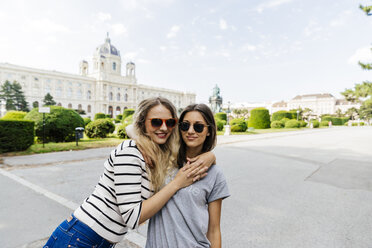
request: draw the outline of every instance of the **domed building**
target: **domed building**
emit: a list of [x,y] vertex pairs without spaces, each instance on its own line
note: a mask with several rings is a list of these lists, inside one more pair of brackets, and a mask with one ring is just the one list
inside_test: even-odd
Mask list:
[[[78,110],[84,116],[94,118],[95,114],[100,112],[115,117],[120,114],[127,108],[135,108],[141,100],[151,97],[158,96],[166,97],[173,102],[175,106],[179,109],[183,108],[191,103],[195,102],[196,95],[193,93],[184,92],[145,85],[137,83],[135,63],[129,61],[123,68],[119,50],[112,44],[108,33],[104,43],[97,47],[92,58],[91,65],[85,60],[80,62],[80,75],[25,67],[6,63],[0,63],[0,86],[7,80],[11,82],[16,81],[20,83],[23,91],[29,104],[30,108],[41,106],[45,95],[50,93],[59,106]],[[4,103],[0,105],[0,117],[5,114],[5,108]],[[122,76],[122,68],[126,70]]]

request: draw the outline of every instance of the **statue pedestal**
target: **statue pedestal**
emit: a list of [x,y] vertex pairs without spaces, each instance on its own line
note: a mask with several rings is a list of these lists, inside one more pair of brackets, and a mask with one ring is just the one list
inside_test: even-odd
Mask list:
[[225,128],[225,132],[224,135],[226,136],[231,135],[231,130],[230,125],[225,125],[224,128]]

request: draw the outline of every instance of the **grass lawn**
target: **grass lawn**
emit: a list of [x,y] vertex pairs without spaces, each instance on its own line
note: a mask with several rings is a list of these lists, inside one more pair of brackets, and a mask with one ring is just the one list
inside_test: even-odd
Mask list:
[[46,143],[44,149],[42,144],[35,144],[29,147],[27,150],[23,151],[4,153],[0,155],[5,156],[28,155],[33,154],[63,151],[78,150],[82,150],[91,148],[108,147],[112,146],[112,147],[116,146],[124,140],[113,136],[109,136],[108,138],[96,139],[90,139],[86,137],[82,139],[80,139],[77,147],[75,141],[73,142],[53,143],[55,142]]

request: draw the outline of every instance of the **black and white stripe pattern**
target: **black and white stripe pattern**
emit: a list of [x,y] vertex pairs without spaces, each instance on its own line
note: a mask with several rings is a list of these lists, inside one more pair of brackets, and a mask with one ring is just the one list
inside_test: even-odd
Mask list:
[[128,228],[134,229],[138,227],[142,205],[142,201],[148,199],[153,193],[142,155],[132,140],[126,140],[119,145],[116,149],[111,152],[110,156],[104,164],[104,171],[94,191],[74,213],[77,218],[89,226],[100,235],[104,238],[112,242],[119,242],[127,232]]

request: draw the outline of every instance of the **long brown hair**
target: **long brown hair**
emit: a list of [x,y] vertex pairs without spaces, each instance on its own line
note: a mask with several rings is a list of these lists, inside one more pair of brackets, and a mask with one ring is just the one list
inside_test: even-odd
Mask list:
[[[217,132],[215,120],[213,114],[211,110],[207,105],[203,104],[192,104],[188,106],[187,106],[181,114],[178,122],[182,122],[185,116],[188,112],[195,111],[199,112],[203,117],[208,126],[209,136],[207,136],[203,144],[203,145],[201,153],[203,153],[207,152],[211,150],[215,147],[217,140]],[[180,144],[180,149],[178,154],[177,161],[179,167],[182,167],[185,162],[187,162],[186,160],[186,156],[187,148],[186,143],[185,143],[182,138]],[[179,131],[179,135],[182,137],[180,128]]]
[[179,135],[177,131],[173,129],[167,141],[163,144],[158,144],[152,141],[147,134],[145,123],[149,111],[155,106],[162,105],[170,111],[173,118],[177,118],[177,112],[175,107],[168,99],[161,97],[156,97],[154,98],[149,98],[141,101],[136,110],[134,116],[134,124],[136,136],[135,141],[140,150],[147,154],[152,160],[154,165],[152,168],[148,167],[151,182],[155,192],[159,191],[164,184],[165,178],[171,168],[177,168],[177,156],[179,149]]

